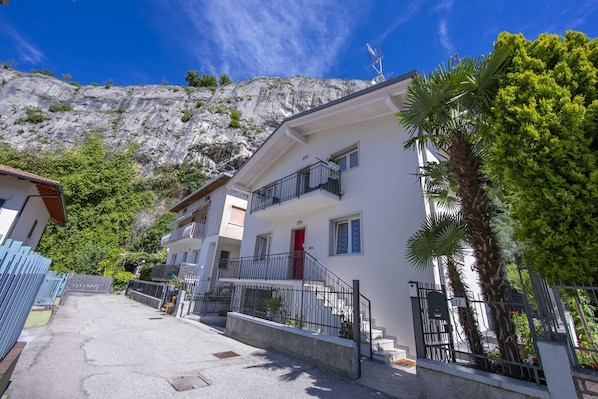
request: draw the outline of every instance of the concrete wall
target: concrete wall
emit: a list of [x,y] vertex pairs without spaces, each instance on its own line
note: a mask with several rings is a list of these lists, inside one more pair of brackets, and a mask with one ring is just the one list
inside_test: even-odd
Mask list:
[[290,327],[269,321],[237,313],[228,313],[225,335],[237,340],[260,348],[282,353],[329,370],[348,378],[354,379],[358,378],[357,347],[353,341],[336,337],[318,334]]
[[420,398],[425,399],[443,399],[448,398],[471,399],[502,399],[506,398],[513,399],[547,399],[551,398],[546,387],[541,387],[533,383],[523,381],[466,367],[418,358],[417,363],[417,378],[420,389]]

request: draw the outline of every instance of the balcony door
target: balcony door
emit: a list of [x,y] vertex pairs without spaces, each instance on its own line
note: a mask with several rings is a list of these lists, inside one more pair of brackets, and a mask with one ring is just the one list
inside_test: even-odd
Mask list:
[[305,228],[302,229],[294,230],[294,241],[293,246],[294,250],[293,265],[293,279],[303,279],[304,263],[304,252],[305,232]]

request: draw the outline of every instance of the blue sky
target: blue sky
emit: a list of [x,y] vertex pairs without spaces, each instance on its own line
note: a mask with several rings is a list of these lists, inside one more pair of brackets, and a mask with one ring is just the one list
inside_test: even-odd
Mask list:
[[258,76],[289,77],[297,74],[320,78],[341,78],[370,80],[375,76],[365,44],[384,49],[383,71],[391,77],[413,70],[423,73],[428,72],[455,53],[465,56],[477,56],[488,53],[500,32],[523,33],[525,37],[532,40],[544,32],[562,35],[568,30],[582,31],[592,38],[598,37],[598,0],[501,0],[435,1],[413,0],[70,0],[10,0],[10,4],[0,6],[0,61],[17,61],[17,70],[48,69],[58,77],[68,72],[80,84],[103,83],[111,78],[114,85],[157,84],[166,81],[171,84],[185,85],[185,76],[188,69],[218,76],[226,72],[234,82]]

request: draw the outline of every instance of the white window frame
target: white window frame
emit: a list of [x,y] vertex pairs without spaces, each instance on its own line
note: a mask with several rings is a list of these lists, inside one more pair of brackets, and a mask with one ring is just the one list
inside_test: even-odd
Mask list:
[[[332,231],[332,238],[331,243],[332,245],[331,252],[333,256],[352,255],[360,255],[363,251],[362,226],[361,214],[356,214],[351,216],[335,219],[331,221]],[[339,251],[339,227],[346,224],[346,230],[348,235],[346,252]],[[353,221],[359,221],[359,250],[353,253]]]
[[272,237],[272,233],[267,233],[269,234],[260,235],[256,237],[256,257],[260,260],[265,260],[270,253]]
[[335,157],[337,160],[339,166],[339,170],[342,172],[359,166],[359,151],[358,146],[336,156]]

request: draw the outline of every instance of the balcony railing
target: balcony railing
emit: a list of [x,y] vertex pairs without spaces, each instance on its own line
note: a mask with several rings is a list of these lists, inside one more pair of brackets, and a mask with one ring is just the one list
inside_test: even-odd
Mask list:
[[285,177],[275,182],[261,188],[252,193],[250,211],[252,213],[290,200],[315,191],[324,190],[341,197],[341,175],[340,171],[330,167],[325,163],[320,161],[298,172]]
[[161,239],[161,245],[164,246],[168,244],[184,239],[188,238],[195,239],[205,239],[205,223],[200,223],[194,222],[184,226],[176,229],[170,233],[165,235]]
[[172,275],[178,276],[181,265],[162,265],[153,267],[151,273],[151,279],[154,281],[167,281],[171,279]]

